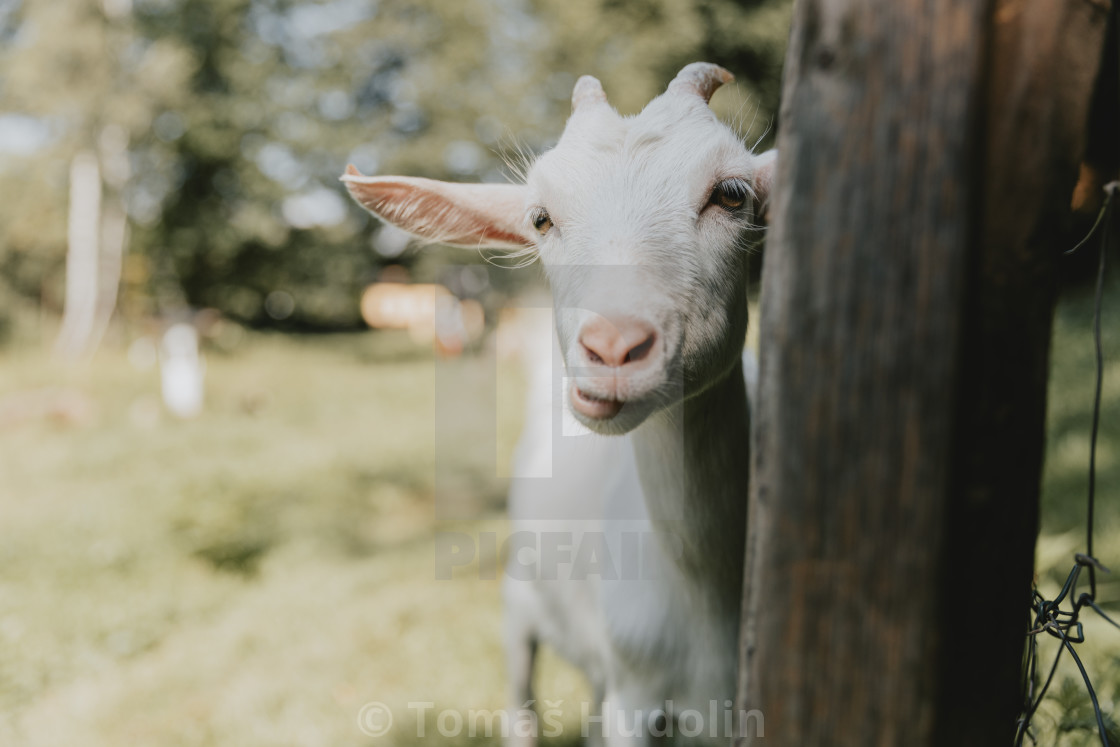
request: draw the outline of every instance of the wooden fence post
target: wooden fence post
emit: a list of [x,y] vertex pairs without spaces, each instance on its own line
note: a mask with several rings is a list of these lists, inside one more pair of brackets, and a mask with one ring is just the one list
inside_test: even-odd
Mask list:
[[779,168],[763,277],[760,405],[756,416],[739,707],[762,711],[767,745],[993,745],[1012,739],[1036,534],[1050,332],[1056,273],[1105,28],[1108,0],[798,0],[787,58],[779,137]]

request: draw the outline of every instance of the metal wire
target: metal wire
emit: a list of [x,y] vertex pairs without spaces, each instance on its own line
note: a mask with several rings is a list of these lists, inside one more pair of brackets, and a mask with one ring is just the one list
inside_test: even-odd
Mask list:
[[[1096,369],[1096,377],[1090,443],[1086,530],[1086,552],[1074,554],[1075,563],[1060,592],[1053,600],[1047,600],[1035,589],[1032,598],[1032,623],[1028,631],[1027,664],[1024,674],[1023,711],[1016,728],[1015,747],[1021,747],[1025,737],[1035,741],[1030,732],[1031,721],[1046,695],[1054,678],[1063,652],[1068,651],[1078,668],[1092,704],[1099,738],[1103,747],[1109,747],[1108,733],[1097,695],[1082,661],[1073,646],[1085,641],[1083,625],[1080,620],[1081,611],[1087,606],[1110,624],[1120,629],[1120,624],[1104,612],[1096,602],[1097,588],[1096,571],[1109,572],[1093,555],[1096,487],[1096,451],[1100,417],[1104,364],[1101,336],[1101,314],[1107,254],[1115,231],[1115,206],[1120,188],[1120,182],[1112,182],[1105,186],[1106,200],[1089,234],[1068,253],[1075,251],[1086,244],[1100,226],[1104,226],[1100,244],[1093,321]],[[1038,638],[1043,632],[1060,640],[1061,644],[1043,684],[1035,694],[1035,681],[1038,669]],[[1082,569],[1088,569],[1089,590],[1074,598]],[[1060,606],[1068,599],[1073,600],[1071,609],[1063,610]]]

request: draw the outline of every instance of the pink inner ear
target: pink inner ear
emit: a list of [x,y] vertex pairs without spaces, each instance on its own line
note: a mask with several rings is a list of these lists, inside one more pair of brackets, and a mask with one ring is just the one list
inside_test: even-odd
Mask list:
[[514,244],[521,245],[527,243],[521,236],[506,231],[490,222],[469,203],[453,202],[440,193],[420,191],[403,184],[390,184],[383,199],[387,208],[385,218],[412,231],[413,226],[419,235],[442,242],[458,245]]
[[[431,180],[403,177],[381,177],[377,178],[346,179],[347,187],[358,202],[381,218],[411,233],[429,240],[471,248],[482,246],[523,247],[530,242],[513,228],[520,206],[511,203],[508,191],[513,185],[451,184]],[[361,176],[349,170],[348,176]]]

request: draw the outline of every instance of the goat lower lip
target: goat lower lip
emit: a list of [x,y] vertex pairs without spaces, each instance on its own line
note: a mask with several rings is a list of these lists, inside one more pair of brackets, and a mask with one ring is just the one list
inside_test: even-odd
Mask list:
[[572,406],[579,413],[587,417],[597,419],[608,419],[614,417],[622,408],[623,402],[613,399],[604,399],[595,397],[584,392],[577,387],[572,387]]

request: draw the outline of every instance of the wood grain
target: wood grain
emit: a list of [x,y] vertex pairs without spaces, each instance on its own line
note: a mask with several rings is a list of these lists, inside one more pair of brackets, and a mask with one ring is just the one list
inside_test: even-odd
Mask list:
[[786,65],[778,145],[780,156],[763,277],[760,405],[756,415],[739,706],[763,711],[767,745],[987,745],[1010,741],[1017,713],[1019,666],[1033,563],[1056,262],[1076,174],[1107,13],[1097,4],[1051,0],[799,0]]

